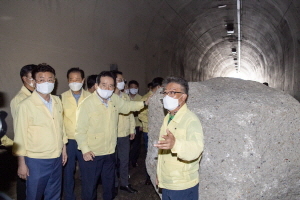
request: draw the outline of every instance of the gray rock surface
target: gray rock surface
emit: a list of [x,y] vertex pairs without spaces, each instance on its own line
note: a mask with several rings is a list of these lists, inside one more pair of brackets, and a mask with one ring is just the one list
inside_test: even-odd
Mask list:
[[[200,185],[199,192],[201,200],[235,200],[239,199],[260,200],[273,200],[277,199],[286,200],[295,200],[300,199],[300,103],[289,95],[256,82],[230,78],[216,78],[207,81],[189,83],[190,89],[190,95],[188,101],[188,106],[200,119],[204,129],[205,147],[200,166]],[[157,142],[160,128],[164,115],[164,111],[160,99],[162,95],[157,93],[152,98],[149,108],[149,147],[146,161],[147,169],[154,184],[155,179],[157,158],[157,150],[152,144]]]

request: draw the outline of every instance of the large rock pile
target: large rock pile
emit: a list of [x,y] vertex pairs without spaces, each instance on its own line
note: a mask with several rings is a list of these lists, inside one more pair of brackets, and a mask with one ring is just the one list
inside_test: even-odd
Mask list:
[[[255,200],[295,200],[300,199],[300,103],[289,95],[256,82],[229,78],[216,78],[207,81],[190,83],[190,95],[188,101],[188,106],[199,118],[203,125],[205,141],[205,147],[200,166],[200,186],[199,191],[201,200],[238,200],[242,199]],[[149,148],[146,162],[148,171],[153,182],[155,180],[157,157],[157,150],[152,144],[157,142],[160,128],[164,116],[164,112],[161,101],[162,95],[157,93],[151,100],[149,108]]]

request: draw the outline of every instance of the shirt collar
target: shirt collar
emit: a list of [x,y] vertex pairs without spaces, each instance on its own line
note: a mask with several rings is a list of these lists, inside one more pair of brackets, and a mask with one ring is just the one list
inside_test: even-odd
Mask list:
[[102,103],[107,107],[108,107],[108,101],[110,101],[111,97],[107,99],[107,103],[105,103],[103,99],[97,94],[99,93],[96,93],[96,94]]
[[120,93],[120,94],[118,95],[121,99],[123,95],[123,92],[121,90]]
[[[177,123],[179,123],[184,115],[188,109],[186,103],[177,111],[177,112],[172,120],[173,121]],[[170,114],[169,115],[170,117]]]
[[41,96],[39,95],[41,94],[37,93],[40,98],[41,99],[43,103],[47,104],[51,104],[52,102],[52,98],[50,94],[50,98],[49,102],[47,101]]
[[81,87],[80,92],[79,94],[74,94],[72,90],[70,89],[71,94],[74,95],[81,95],[82,93],[83,87],[82,89]]

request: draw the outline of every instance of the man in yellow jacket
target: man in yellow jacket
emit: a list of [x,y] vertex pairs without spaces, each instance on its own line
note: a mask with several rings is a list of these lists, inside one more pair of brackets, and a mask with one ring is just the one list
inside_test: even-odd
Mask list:
[[63,110],[61,102],[58,97],[51,95],[54,87],[55,79],[55,70],[50,66],[44,63],[38,65],[32,72],[32,76],[36,83],[36,90],[27,98],[20,103],[17,109],[16,118],[16,122],[14,123],[15,135],[13,149],[14,154],[18,156],[18,174],[20,178],[27,180],[26,185],[26,199],[32,199],[39,200],[43,198],[46,200],[50,200],[60,199],[62,176],[62,167],[67,161],[66,147],[67,139],[63,126]]
[[203,133],[201,124],[197,116],[188,109],[186,103],[189,88],[187,81],[181,78],[171,77],[167,78],[164,93],[163,105],[169,112],[164,119],[161,129],[158,143],[153,146],[159,147],[157,170],[157,177],[158,185],[162,190],[162,200],[181,200],[185,199],[194,200],[198,200],[199,176],[198,172],[199,168],[199,164],[204,146],[203,139]]
[[[142,109],[138,117],[141,120],[143,128],[143,134],[145,146],[145,147],[147,151],[148,145],[148,107],[144,107],[146,108]],[[151,96],[162,86],[163,78],[159,77],[157,77],[152,80],[151,88],[149,92],[143,96],[141,100],[144,101],[150,97]]]
[[63,107],[63,117],[65,130],[67,135],[68,139],[67,147],[68,161],[64,167],[63,184],[64,188],[63,192],[65,200],[74,200],[76,199],[74,191],[75,181],[74,177],[76,166],[76,161],[81,159],[82,160],[83,158],[81,153],[78,149],[77,143],[75,139],[76,117],[76,111],[78,106],[86,97],[90,95],[90,93],[86,91],[82,88],[85,78],[83,69],[77,68],[70,68],[67,73],[67,77],[69,85],[69,90],[61,94],[61,98]]
[[[119,114],[118,129],[118,133],[116,151],[116,172],[119,171],[120,181],[120,190],[123,190],[129,193],[136,193],[137,191],[129,183],[129,158],[130,144],[130,140],[133,140],[135,136],[134,132],[135,126],[135,120],[131,111],[130,113],[126,114]],[[125,84],[122,72],[115,70],[111,72],[113,72],[116,77],[116,87],[114,93],[115,94],[125,101],[131,101],[128,95],[121,91],[125,89]],[[119,180],[116,175],[115,188],[115,192],[114,197],[118,192]]]
[[11,112],[13,119],[15,119],[17,107],[20,102],[31,95],[35,88],[35,83],[32,77],[32,70],[37,66],[33,64],[29,64],[22,67],[20,71],[20,76],[23,83],[23,84],[20,90],[16,95],[10,102]]
[[[148,107],[145,107],[140,113],[138,116],[138,118],[142,121],[143,129],[143,135],[144,143],[146,151],[147,151],[148,147]],[[153,79],[151,83],[151,88],[149,92],[145,95],[142,97],[142,101],[149,98],[151,96],[161,87],[163,82],[163,78],[159,77],[157,77]],[[146,171],[146,178],[145,185],[150,185],[151,183],[150,177]]]
[[[16,111],[19,103],[31,95],[35,88],[35,83],[32,77],[32,70],[37,66],[33,64],[29,64],[22,67],[20,71],[20,75],[23,85],[20,90],[16,95],[10,102],[11,112],[13,118],[14,124],[16,120]],[[25,180],[18,177],[17,182],[17,199],[20,200],[26,200],[26,182]],[[7,138],[9,139],[8,141],[11,139]],[[13,143],[12,140],[11,143]]]
[[115,180],[115,151],[117,140],[118,121],[119,113],[127,114],[131,111],[136,111],[142,109],[145,103],[141,101],[139,102],[125,101],[113,93],[115,86],[115,76],[112,72],[104,71],[98,75],[96,84],[95,85],[96,91],[85,99],[79,106],[77,110],[77,124],[75,132],[75,138],[82,153],[84,161],[81,170],[83,197],[82,199],[93,200],[97,200],[97,182],[101,174],[103,190],[103,200],[111,200],[113,197],[113,192]]
[[[130,164],[134,167],[138,166],[137,165],[137,161],[139,157],[141,146],[142,133],[143,129],[141,121],[138,118],[139,111],[135,111],[137,112],[133,112],[133,114],[135,118],[135,136],[133,140],[131,141],[130,160]],[[142,96],[138,94],[139,88],[139,84],[136,80],[132,80],[128,82],[129,92],[129,96],[131,101],[141,101],[142,97]]]
[[87,86],[87,91],[91,93],[93,93],[95,90],[95,86],[97,75],[91,75],[87,77],[87,82],[86,80]]

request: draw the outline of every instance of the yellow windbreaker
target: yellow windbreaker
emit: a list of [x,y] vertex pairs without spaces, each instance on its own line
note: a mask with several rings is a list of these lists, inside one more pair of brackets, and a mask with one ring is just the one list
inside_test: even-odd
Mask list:
[[[133,115],[131,111],[130,113],[126,114],[119,114],[118,129],[118,137],[125,137],[135,132],[135,120]],[[130,100],[129,96],[125,93],[122,93],[122,97],[121,98],[125,101],[130,101]]]
[[[23,85],[20,90],[12,100],[11,99],[10,105],[11,109],[11,113],[13,120],[14,123],[16,119],[16,111],[19,103],[31,95],[31,92]],[[6,136],[5,136],[1,138],[1,141],[4,146],[9,146],[13,145],[13,141],[9,138]]]
[[139,102],[125,101],[114,94],[110,98],[107,108],[101,101],[96,91],[86,98],[79,106],[77,110],[77,121],[76,119],[77,124],[75,132],[75,138],[78,144],[79,148],[83,154],[91,151],[97,156],[106,155],[111,154],[115,152],[116,143],[117,139],[117,133],[118,121],[119,113],[127,114],[131,111],[138,111],[144,107],[144,102]]
[[[135,112],[133,112],[133,113],[135,120],[135,126],[138,127],[142,127],[142,123],[138,118],[138,114],[141,112],[137,111]],[[135,98],[131,98],[130,96],[131,101],[141,101],[142,97],[141,95],[137,94],[133,97]]]
[[[148,106],[145,107],[145,108],[141,110],[138,116],[139,119],[141,120],[143,128],[143,132],[147,132],[148,134]],[[150,91],[142,97],[141,101],[145,101],[147,100],[149,96],[153,94],[152,91]]]
[[174,147],[170,150],[159,150],[158,156],[157,173],[160,188],[164,188],[172,190],[182,190],[190,188],[194,186],[199,183],[199,173],[198,175],[199,163],[201,157],[204,145],[203,140],[203,133],[201,124],[197,116],[189,110],[185,103],[179,110],[168,125],[169,114],[167,114],[161,127],[159,140],[162,140],[161,136],[167,134],[166,132],[167,128],[174,136],[176,138]]
[[56,96],[51,95],[52,101],[52,107],[53,111],[52,114],[42,101],[38,93],[35,91],[26,99],[20,103],[17,110],[15,126],[15,135],[13,149],[14,154],[18,156],[26,156],[32,158],[48,159],[49,158],[56,158],[60,156],[62,151],[63,145],[67,142],[67,138],[63,126],[63,112],[62,105],[60,99]]
[[5,135],[1,138],[1,145],[6,146],[12,146],[13,145],[13,141]]
[[64,124],[66,132],[68,139],[75,139],[74,134],[75,136],[76,120],[76,111],[79,104],[88,96],[92,93],[90,93],[88,92],[82,89],[81,88],[81,93],[80,97],[78,101],[78,105],[77,104],[76,100],[73,95],[71,90],[69,90],[61,94],[62,99],[63,111],[63,116]]
[[15,119],[17,107],[19,103],[31,95],[31,92],[23,85],[21,88],[21,89],[17,94],[11,101],[10,103],[11,111],[11,112],[13,119]]

